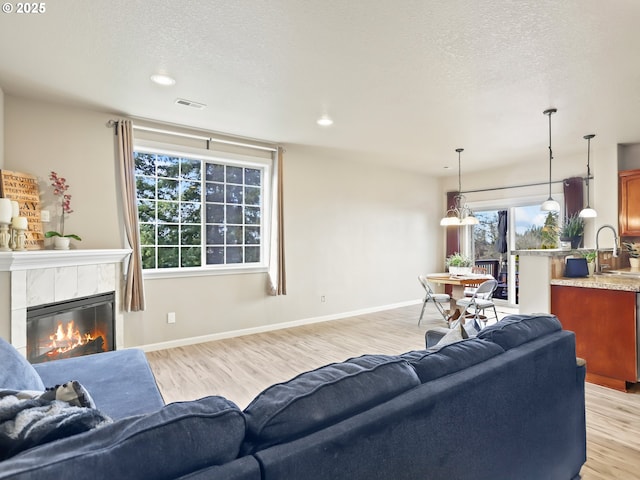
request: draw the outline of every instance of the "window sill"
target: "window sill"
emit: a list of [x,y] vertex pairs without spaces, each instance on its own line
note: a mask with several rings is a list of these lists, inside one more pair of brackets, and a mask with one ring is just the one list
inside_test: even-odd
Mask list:
[[259,267],[232,267],[211,269],[207,268],[179,269],[145,270],[143,270],[143,276],[145,280],[164,279],[173,278],[188,277],[209,276],[228,275],[251,274],[264,273],[268,272],[268,268],[264,265]]

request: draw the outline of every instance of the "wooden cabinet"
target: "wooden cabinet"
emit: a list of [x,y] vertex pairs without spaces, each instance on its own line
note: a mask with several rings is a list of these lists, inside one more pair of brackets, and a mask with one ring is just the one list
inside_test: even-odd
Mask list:
[[640,236],[640,169],[634,170],[619,171],[619,236]]
[[587,360],[587,381],[625,391],[629,384],[638,382],[637,359],[636,301],[636,292],[602,289],[551,285],[551,312],[557,316],[565,330],[573,331],[576,336],[576,355]]

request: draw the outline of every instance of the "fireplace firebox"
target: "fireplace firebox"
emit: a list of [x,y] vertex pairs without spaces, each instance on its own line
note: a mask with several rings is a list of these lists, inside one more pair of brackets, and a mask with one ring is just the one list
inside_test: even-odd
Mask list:
[[114,292],[27,308],[27,360],[32,363],[40,363],[56,359],[69,358],[107,351],[114,350],[115,297]]

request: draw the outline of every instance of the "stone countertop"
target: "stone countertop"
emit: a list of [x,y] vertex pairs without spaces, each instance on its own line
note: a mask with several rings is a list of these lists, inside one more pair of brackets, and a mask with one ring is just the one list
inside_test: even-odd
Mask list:
[[569,278],[565,277],[550,279],[550,285],[568,286],[586,288],[606,289],[613,290],[640,292],[640,278],[626,278],[618,276],[606,275],[595,275],[590,277],[578,278]]

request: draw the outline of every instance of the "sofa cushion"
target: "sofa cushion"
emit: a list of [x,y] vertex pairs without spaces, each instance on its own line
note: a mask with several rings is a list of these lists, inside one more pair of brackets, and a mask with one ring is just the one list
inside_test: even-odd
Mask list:
[[503,348],[494,343],[476,339],[464,340],[427,350],[414,351],[406,353],[400,356],[407,360],[414,368],[421,382],[424,383],[456,372],[494,357],[504,352]]
[[413,368],[403,358],[381,355],[366,355],[338,363],[330,364],[309,372],[305,372],[286,382],[271,386],[258,395],[244,411],[248,424],[247,440],[243,448],[243,453],[251,453],[275,444],[294,439],[323,428],[388,400],[420,384],[419,380]]
[[236,458],[245,432],[245,421],[242,413],[234,403],[220,397],[211,396],[195,401],[172,403],[154,413],[122,419],[98,429],[34,448],[3,462],[0,472],[0,479],[9,478],[17,480],[50,480],[62,476],[66,478],[121,479],[153,478],[158,479],[175,478],[210,465],[223,464]]
[[143,351],[138,349],[125,349],[35,364],[34,368],[47,386],[57,385],[70,380],[77,380],[85,387],[95,402],[96,408],[115,420],[127,417],[154,412],[162,408],[164,403],[145,355]]
[[534,314],[532,315],[511,315],[506,317],[497,323],[487,327],[478,334],[478,338],[484,339],[495,343],[501,346],[504,350],[508,350],[548,334],[562,330],[562,326],[556,316],[547,314]]
[[40,377],[34,367],[10,344],[0,337],[0,388],[6,389],[23,390],[33,390],[42,391],[45,387]]

